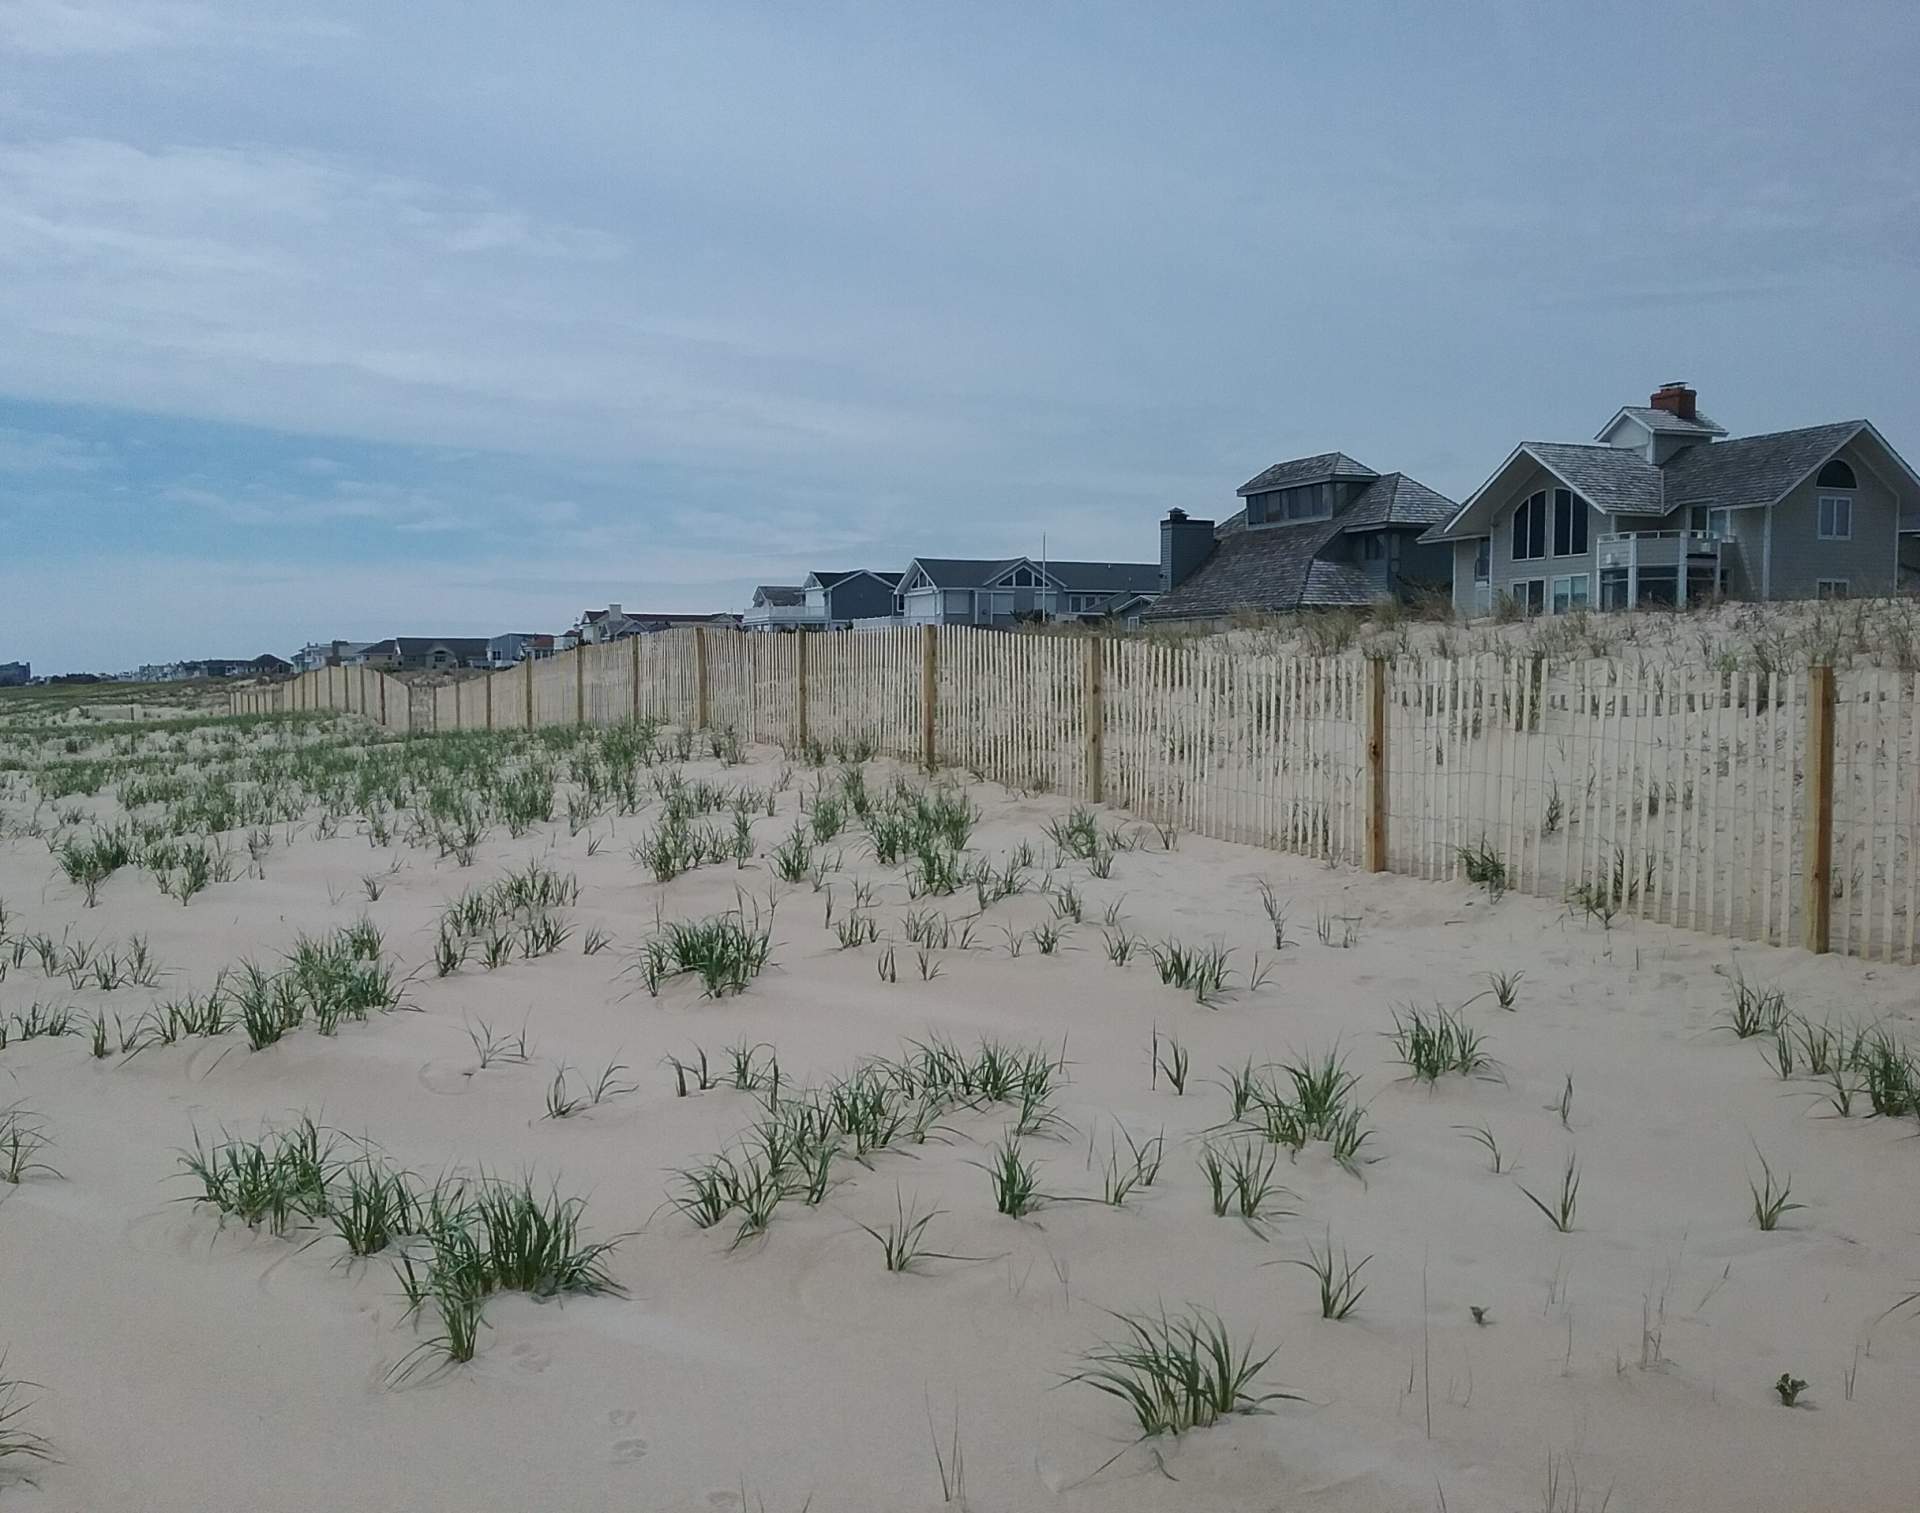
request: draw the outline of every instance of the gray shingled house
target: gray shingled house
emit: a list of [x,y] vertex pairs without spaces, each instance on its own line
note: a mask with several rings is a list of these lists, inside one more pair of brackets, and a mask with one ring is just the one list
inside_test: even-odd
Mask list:
[[827,629],[848,629],[855,621],[883,619],[896,613],[898,587],[903,574],[898,571],[863,570],[815,571],[809,574],[803,587],[806,609],[815,622]]
[[1419,544],[1424,533],[1453,514],[1454,502],[1401,473],[1380,474],[1340,452],[1289,460],[1267,468],[1236,491],[1246,504],[1221,525],[1172,509],[1161,526],[1161,597],[1141,615],[1146,623],[1219,619],[1239,610],[1280,612],[1364,604],[1446,586],[1450,564],[1445,550]]
[[1589,444],[1523,442],[1458,510],[1423,539],[1453,552],[1453,602],[1463,613],[1483,613],[1508,599],[1528,614],[1675,605],[1722,595],[1746,599],[1820,598],[1894,593],[1920,569],[1920,478],[1867,420],[1855,420],[1733,439],[1697,406],[1695,390],[1675,382],[1656,390],[1647,406],[1622,407]]
[[1006,625],[1034,617],[1063,619],[1103,616],[1110,604],[1156,589],[1161,575],[1157,564],[1046,560],[1042,562],[1022,557],[996,560],[915,558],[900,581],[898,591],[903,623]]

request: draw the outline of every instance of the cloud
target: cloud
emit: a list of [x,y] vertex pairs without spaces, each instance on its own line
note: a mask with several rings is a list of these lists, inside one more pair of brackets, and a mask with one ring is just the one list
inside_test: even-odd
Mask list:
[[351,36],[351,30],[335,20],[286,14],[270,15],[257,6],[239,12],[189,0],[0,0],[0,48],[45,58],[124,53],[166,46],[269,46]]
[[20,473],[68,473],[89,471],[101,466],[101,457],[97,448],[71,437],[0,426],[0,472]]

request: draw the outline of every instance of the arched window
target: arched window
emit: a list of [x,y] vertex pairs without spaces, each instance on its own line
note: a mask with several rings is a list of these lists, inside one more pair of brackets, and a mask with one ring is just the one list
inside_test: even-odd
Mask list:
[[1854,472],[1848,463],[1838,459],[1834,459],[1826,464],[1817,474],[1816,486],[1823,489],[1855,489],[1857,485]]
[[1515,510],[1512,525],[1511,559],[1515,561],[1531,560],[1546,555],[1547,494],[1543,491],[1533,494]]

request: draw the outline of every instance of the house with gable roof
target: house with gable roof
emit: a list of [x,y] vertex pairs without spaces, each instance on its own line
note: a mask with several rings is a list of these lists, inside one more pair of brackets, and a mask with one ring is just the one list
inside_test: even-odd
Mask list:
[[1696,392],[1682,382],[1655,390],[1647,405],[1620,408],[1590,443],[1522,442],[1463,504],[1422,539],[1452,552],[1452,598],[1461,613],[1484,613],[1507,601],[1528,613],[1672,606],[1723,596],[1762,600],[1892,594],[1920,573],[1920,477],[1868,420],[1859,419],[1736,438],[1698,408]]

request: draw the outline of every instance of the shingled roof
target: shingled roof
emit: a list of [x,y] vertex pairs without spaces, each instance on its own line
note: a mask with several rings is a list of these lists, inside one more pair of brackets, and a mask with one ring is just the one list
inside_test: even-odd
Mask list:
[[1688,419],[1663,409],[1650,406],[1628,406],[1622,408],[1598,435],[1603,436],[1612,429],[1622,415],[1630,416],[1656,434],[1696,436],[1703,439],[1727,434],[1725,429],[1703,413],[1696,412],[1694,419]]
[[1397,526],[1427,527],[1446,520],[1456,507],[1453,501],[1404,474],[1395,472],[1380,476],[1340,515],[1342,531]]
[[1608,513],[1663,514],[1661,470],[1633,449],[1597,444],[1527,442],[1522,449],[1597,508]]
[[805,605],[805,589],[799,586],[777,585],[760,585],[754,590],[753,603],[773,607],[792,607]]
[[[1338,475],[1371,477],[1372,481],[1351,504],[1330,519],[1248,527],[1243,510],[1216,528],[1216,546],[1206,561],[1175,589],[1161,596],[1144,618],[1154,620],[1217,618],[1238,609],[1288,611],[1306,608],[1367,605],[1382,592],[1358,566],[1321,556],[1337,536],[1350,531],[1427,528],[1452,516],[1455,502],[1402,473],[1378,475],[1362,469]],[[1329,477],[1328,468],[1338,463],[1361,468],[1339,452],[1278,466],[1303,470],[1283,477],[1274,487]]]
[[1685,449],[1664,466],[1666,505],[1699,504],[1726,506],[1770,503],[1787,493],[1866,427],[1866,421],[1856,420],[1775,433],[1769,433]]
[[1211,557],[1185,581],[1161,597],[1143,617],[1150,620],[1214,618],[1242,609],[1289,610],[1300,607],[1318,551],[1341,530],[1341,521],[1331,519],[1242,529],[1218,540]]
[[1778,501],[1863,431],[1877,436],[1866,421],[1854,420],[1683,447],[1663,464],[1651,464],[1637,449],[1596,444],[1524,442],[1459,510],[1422,538],[1429,541],[1467,539],[1488,533],[1488,510],[1504,497],[1502,489],[1513,484],[1515,464],[1526,458],[1550,471],[1601,512],[1659,517],[1683,505],[1723,508],[1766,506]]
[[1332,452],[1275,463],[1236,490],[1239,497],[1335,479],[1371,479],[1378,476],[1375,471],[1340,452]]

